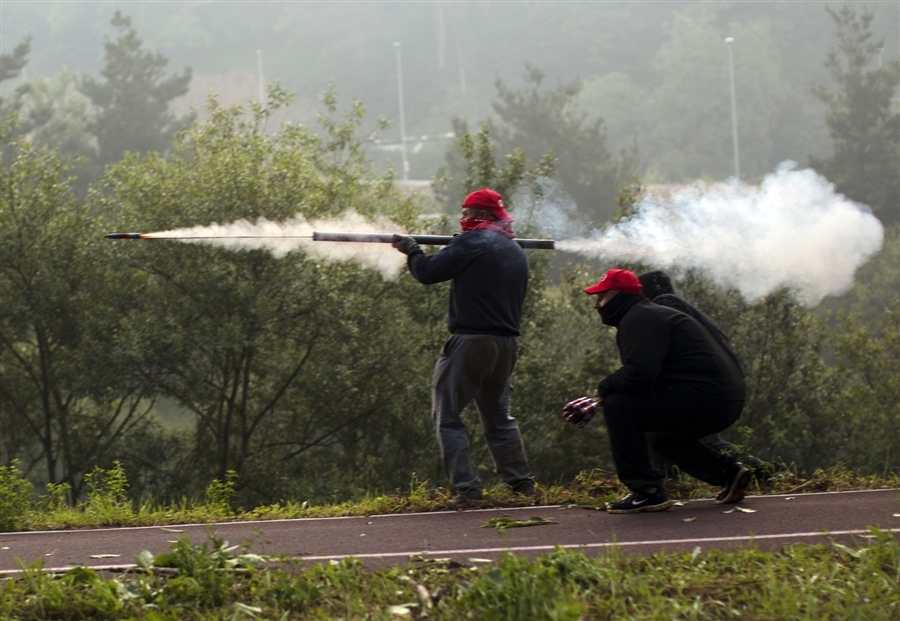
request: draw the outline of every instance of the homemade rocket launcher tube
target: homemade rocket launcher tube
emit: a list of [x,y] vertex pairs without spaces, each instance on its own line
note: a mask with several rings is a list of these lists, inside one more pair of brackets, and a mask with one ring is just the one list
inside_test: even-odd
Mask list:
[[[104,235],[108,239],[142,239],[177,240],[182,241],[204,239],[202,240],[215,239],[286,239],[311,238],[315,241],[370,243],[393,243],[393,234],[332,233],[328,232],[313,232],[312,236],[274,235],[186,236],[165,235],[154,233],[111,233]],[[517,239],[513,240],[521,247],[527,249],[555,249],[555,240],[547,239]],[[448,245],[454,236],[424,235],[411,235],[418,245]]]
[[[312,239],[316,241],[373,243],[393,243],[393,234],[368,234],[346,233],[313,232]],[[448,245],[454,236],[426,235],[410,235],[418,245]],[[548,239],[514,239],[522,248],[533,249],[555,249],[555,241]]]

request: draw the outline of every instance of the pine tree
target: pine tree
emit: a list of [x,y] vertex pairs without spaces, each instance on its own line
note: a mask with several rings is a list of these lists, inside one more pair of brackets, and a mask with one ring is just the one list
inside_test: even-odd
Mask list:
[[118,39],[104,43],[106,64],[100,75],[107,79],[103,83],[87,76],[79,88],[90,99],[97,111],[91,126],[98,140],[100,163],[105,164],[117,161],[125,151],[145,153],[150,151],[165,152],[168,148],[173,134],[188,125],[190,118],[176,119],[169,111],[169,105],[172,100],[186,93],[191,79],[191,68],[185,68],[184,73],[166,78],[163,72],[168,60],[160,54],[145,50],[129,18],[117,11],[110,23],[121,33]]
[[868,205],[884,223],[900,222],[900,113],[892,112],[891,101],[900,83],[900,60],[883,62],[880,57],[883,41],[874,41],[869,27],[874,16],[864,8],[861,12],[847,5],[837,12],[827,9],[837,26],[838,45],[829,52],[825,64],[837,87],[834,91],[818,85],[813,91],[826,104],[826,123],[834,144],[834,151],[829,159],[821,160],[810,158],[812,165],[834,183],[839,191],[852,199]]

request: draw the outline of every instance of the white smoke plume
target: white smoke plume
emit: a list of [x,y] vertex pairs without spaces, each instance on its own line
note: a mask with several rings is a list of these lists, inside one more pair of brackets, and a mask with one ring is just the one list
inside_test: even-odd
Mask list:
[[657,269],[681,270],[692,268],[702,271],[720,286],[737,288],[748,301],[754,301],[781,287],[793,287],[801,303],[812,307],[828,295],[840,295],[851,289],[856,269],[881,248],[884,228],[866,206],[856,203],[837,193],[830,182],[810,169],[797,170],[794,162],[784,162],[757,187],[721,183],[709,186],[696,185],[676,193],[668,201],[650,196],[638,203],[634,215],[603,231],[595,231],[591,237],[558,242],[556,248],[609,262],[620,260],[639,262]]
[[300,248],[311,256],[327,260],[354,260],[363,266],[376,270],[386,279],[396,278],[406,263],[404,255],[386,243],[329,242],[311,240],[313,231],[344,233],[404,233],[398,226],[385,219],[368,220],[354,212],[347,212],[338,218],[308,221],[298,216],[284,222],[275,222],[263,219],[253,222],[243,220],[225,224],[217,224],[143,234],[144,238],[169,239],[178,239],[187,243],[200,243],[235,249],[265,249],[278,258]]

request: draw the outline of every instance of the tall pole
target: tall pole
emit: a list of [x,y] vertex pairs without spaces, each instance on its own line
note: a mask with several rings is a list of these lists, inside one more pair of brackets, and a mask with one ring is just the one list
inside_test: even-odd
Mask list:
[[740,184],[740,172],[737,125],[736,100],[733,60],[733,50],[732,48],[734,40],[732,37],[727,37],[725,41],[728,51],[730,75],[731,107],[733,142],[734,174],[736,183]]
[[394,46],[396,50],[397,76],[398,85],[399,105],[400,126],[402,159],[403,181],[408,181],[409,165],[407,154],[406,136],[405,129],[404,106],[402,75],[401,50],[401,42],[395,42]]
[[257,56],[258,82],[258,95],[260,103],[263,104],[265,103],[265,95],[262,58],[262,52],[259,48],[256,52]]

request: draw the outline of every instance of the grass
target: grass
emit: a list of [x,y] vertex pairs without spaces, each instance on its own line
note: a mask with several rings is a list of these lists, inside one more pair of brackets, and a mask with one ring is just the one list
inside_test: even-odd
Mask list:
[[[136,558],[137,569],[110,575],[79,566],[59,575],[43,569],[40,562],[21,568],[20,574],[0,582],[0,619],[34,620],[119,619],[158,621],[270,619],[286,620],[357,619],[610,620],[614,619],[779,621],[784,620],[900,620],[900,543],[892,533],[875,530],[855,546],[792,544],[772,553],[751,546],[735,551],[700,550],[639,557],[611,547],[592,557],[580,551],[560,549],[532,560],[508,554],[495,563],[419,559],[388,569],[368,571],[354,559],[308,566],[285,556],[270,558],[247,554],[210,534],[210,540],[199,545],[183,538],[162,555],[143,553]],[[162,506],[147,502],[135,505],[126,497],[127,483],[119,465],[109,471],[97,470],[90,475],[87,499],[73,507],[64,503],[64,488],[56,485],[30,507],[15,463],[0,472],[0,519],[22,530],[177,524],[182,523],[436,511],[449,509],[450,492],[413,479],[408,490],[368,497],[356,502],[311,507],[306,503],[287,503],[234,512],[234,476],[211,483],[202,502],[188,501]],[[523,498],[497,486],[487,491],[483,507],[540,504],[574,504],[595,509],[623,492],[613,475],[595,470],[581,475],[568,485],[539,486],[536,498]],[[803,477],[790,473],[779,479],[755,484],[754,495],[900,487],[898,478],[861,477],[837,468]],[[681,499],[711,497],[717,492],[686,477],[666,480],[669,495]]]
[[[210,484],[202,501],[187,499],[163,505],[148,501],[134,503],[126,496],[127,484],[120,464],[107,471],[97,469],[88,475],[89,492],[85,501],[71,506],[64,501],[65,486],[52,486],[31,506],[23,500],[31,497],[30,485],[24,488],[15,464],[0,469],[0,530],[9,531],[83,529],[116,526],[162,526],[175,524],[316,517],[357,516],[450,510],[454,494],[444,488],[430,488],[428,483],[413,479],[408,490],[396,490],[392,493],[373,495],[352,502],[318,505],[291,501],[243,510],[232,509],[235,479],[231,474],[224,482],[216,480]],[[538,485],[537,496],[520,497],[503,486],[488,488],[479,504],[483,508],[568,504],[602,509],[607,501],[627,492],[612,474],[597,470],[580,474],[568,485]],[[802,477],[789,471],[781,478],[762,483],[754,482],[749,494],[784,494],[888,488],[900,489],[900,477],[860,476],[839,467]],[[666,480],[666,490],[671,498],[686,500],[714,497],[719,490],[702,484],[686,476]]]
[[679,620],[895,620],[900,617],[900,544],[892,534],[873,530],[870,541],[856,548],[837,544],[791,545],[771,554],[751,547],[729,552],[715,550],[636,557],[611,549],[594,556],[562,548],[533,560],[506,554],[495,564],[459,563],[447,560],[419,560],[388,569],[368,571],[355,559],[304,567],[284,557],[274,567],[260,568],[261,557],[240,554],[217,538],[198,546],[185,539],[173,544],[171,551],[153,558],[146,552],[138,570],[107,577],[88,568],[75,568],[58,577],[42,571],[40,564],[24,567],[22,575],[0,586],[0,618],[21,620],[118,619],[144,620],[281,619],[304,620],[340,619],[523,620],[608,620],[616,619]]

